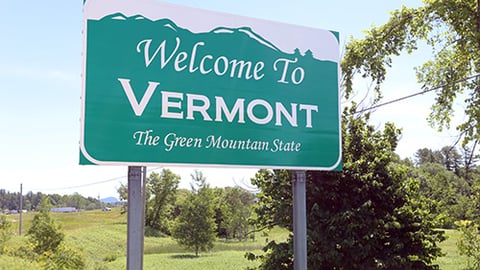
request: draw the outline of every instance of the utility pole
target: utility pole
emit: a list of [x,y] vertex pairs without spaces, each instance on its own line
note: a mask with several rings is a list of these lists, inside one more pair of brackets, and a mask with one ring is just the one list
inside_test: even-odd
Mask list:
[[22,233],[22,221],[23,205],[23,185],[21,182],[20,187],[20,198],[19,221],[19,234],[21,237]]

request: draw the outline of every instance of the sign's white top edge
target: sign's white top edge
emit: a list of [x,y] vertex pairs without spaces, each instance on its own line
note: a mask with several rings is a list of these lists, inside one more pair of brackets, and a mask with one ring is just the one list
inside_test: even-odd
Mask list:
[[[218,21],[222,22],[221,26],[230,28],[249,27],[256,33],[277,46],[278,48],[287,53],[292,53],[297,49],[304,54],[308,49],[312,52],[314,58],[325,61],[330,61],[338,63],[340,55],[337,37],[331,31],[296,25],[259,19],[237,15],[181,6],[173,4],[151,0],[116,0],[113,6],[110,0],[88,0],[84,6],[84,16],[86,20],[99,20],[105,16],[117,13],[121,13],[128,17],[137,15],[141,15],[151,20],[155,20],[167,18],[173,21],[180,27],[186,28],[192,32],[197,33],[209,32],[218,27]],[[283,31],[277,31],[280,24]],[[162,4],[162,10],[158,9],[159,4]],[[304,44],[309,44],[309,47],[304,47]],[[177,12],[180,8],[182,12]]]

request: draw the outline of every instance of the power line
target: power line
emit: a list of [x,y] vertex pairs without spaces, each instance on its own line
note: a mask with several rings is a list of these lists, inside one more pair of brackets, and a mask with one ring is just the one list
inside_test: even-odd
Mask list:
[[[91,186],[102,184],[114,181],[125,178],[128,176],[126,175],[124,176],[120,176],[112,178],[105,180],[94,182],[89,183],[80,185],[65,187],[54,188],[44,189],[32,189],[32,190],[41,192],[42,190],[43,192],[50,191],[64,190],[73,189],[82,188],[86,187]],[[163,167],[156,167],[154,168],[146,170],[149,172],[162,168]]]
[[121,179],[127,177],[125,176],[121,176],[117,177],[105,180],[79,185],[67,187],[52,188],[46,189],[34,189],[32,190],[41,191],[48,191],[63,190],[79,188],[83,188],[85,187],[97,185],[110,182]]
[[429,89],[418,92],[405,96],[392,100],[382,103],[363,109],[357,111],[347,115],[353,115],[369,111],[391,104],[398,102],[420,95],[440,89],[450,85],[459,83],[467,81],[477,77],[480,77],[480,73],[478,73],[473,75],[466,78],[460,79],[456,81]]

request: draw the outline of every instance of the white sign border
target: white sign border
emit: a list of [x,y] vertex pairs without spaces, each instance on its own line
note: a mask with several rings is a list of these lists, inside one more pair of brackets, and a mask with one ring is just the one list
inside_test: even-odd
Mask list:
[[[99,20],[105,16],[117,13],[121,13],[127,17],[131,16],[140,15],[152,20],[168,18],[176,23],[179,27],[183,27],[195,33],[208,32],[220,26],[217,22],[222,21],[222,27],[236,28],[248,26],[255,32],[271,42],[284,52],[291,53],[297,48],[302,52],[309,50],[313,52],[314,59],[336,62],[339,66],[339,41],[333,32],[326,30],[242,16],[183,6],[152,0],[116,0],[113,6],[111,0],[87,0],[84,5],[83,58],[80,128],[80,150],[84,158],[96,165],[146,166],[191,167],[250,168],[286,169],[297,170],[312,170],[331,171],[336,169],[342,162],[342,143],[340,91],[338,93],[339,148],[337,161],[330,167],[318,167],[254,165],[220,164],[188,163],[133,162],[101,161],[96,159],[89,155],[84,145],[85,107],[85,88],[86,58],[87,20]],[[278,35],[279,30],[275,29],[280,25],[289,35],[288,39]],[[313,47],[301,47],[302,44],[317,45]],[[338,65],[338,77],[340,86],[340,69]],[[301,44],[295,41],[301,39]]]

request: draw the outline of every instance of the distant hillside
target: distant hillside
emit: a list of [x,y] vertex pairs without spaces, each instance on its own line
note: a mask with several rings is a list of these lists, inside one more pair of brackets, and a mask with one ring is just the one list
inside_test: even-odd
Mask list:
[[107,203],[114,204],[120,201],[117,198],[113,197],[106,197],[108,198],[103,198],[99,200],[103,203]]

